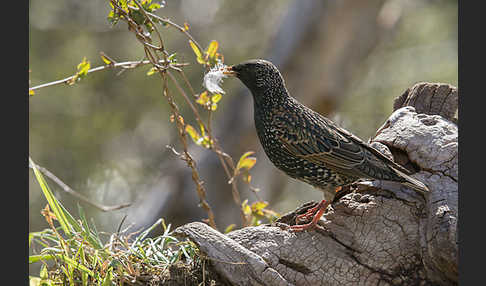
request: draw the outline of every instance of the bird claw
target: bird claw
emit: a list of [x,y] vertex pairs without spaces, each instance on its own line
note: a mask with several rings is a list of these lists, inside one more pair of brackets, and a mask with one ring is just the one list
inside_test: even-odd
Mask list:
[[310,211],[313,209],[311,209],[306,212],[306,213],[299,215],[297,215],[295,219],[297,225],[298,224],[301,222],[306,222],[314,216],[317,210]]
[[[322,200],[320,203],[313,207],[307,210],[306,213],[297,216],[295,220],[296,220],[296,225],[293,225],[289,227],[290,231],[295,232],[304,231],[316,228],[320,228],[322,227],[318,227],[317,223],[324,213],[324,212],[329,204],[326,200]],[[311,218],[312,218],[311,222],[304,224],[299,225],[298,223],[302,221],[308,221],[310,217]]]
[[309,223],[301,225],[293,225],[288,227],[288,230],[291,232],[299,232],[313,230],[318,230],[326,232],[326,233],[329,232],[326,228],[316,223],[315,224],[311,222],[312,223]]
[[297,215],[295,219],[296,223],[296,224],[307,221],[314,216],[321,206],[322,202],[320,203],[319,203],[315,206],[311,208],[307,209],[307,211],[303,214]]

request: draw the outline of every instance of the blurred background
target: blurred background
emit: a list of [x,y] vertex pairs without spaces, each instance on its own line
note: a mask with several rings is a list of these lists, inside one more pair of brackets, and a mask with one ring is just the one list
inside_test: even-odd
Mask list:
[[[291,94],[301,102],[335,121],[364,140],[368,140],[391,113],[393,100],[416,82],[442,82],[458,86],[458,67],[457,0],[373,0],[363,1],[309,0],[289,1],[165,0],[165,7],[155,13],[181,25],[189,23],[189,31],[204,48],[212,40],[218,40],[226,64],[230,65],[252,58],[265,58],[275,63],[281,71]],[[74,86],[59,85],[37,90],[35,95],[29,98],[29,154],[36,163],[46,168],[72,188],[100,204],[113,205],[132,202],[130,207],[105,213],[63,192],[53,181],[47,180],[54,193],[73,214],[77,214],[77,203],[81,205],[100,231],[115,232],[126,215],[123,228],[130,225],[137,230],[152,224],[161,217],[174,227],[193,221],[200,221],[208,216],[200,207],[190,169],[169,150],[166,145],[182,151],[175,126],[169,122],[169,107],[162,94],[162,83],[159,76],[146,76],[149,66],[126,71],[110,70],[93,73]],[[143,49],[122,21],[114,28],[108,23],[109,1],[31,0],[29,4],[29,76],[31,87],[75,74],[77,64],[86,56],[93,67],[103,64],[99,56],[101,51],[117,61],[133,61],[143,59]],[[260,189],[259,196],[269,202],[269,208],[283,214],[310,200],[321,200],[323,195],[310,186],[287,177],[273,166],[263,152],[254,129],[252,97],[237,79],[226,79],[222,86],[226,92],[213,116],[213,131],[224,151],[236,160],[246,151],[255,151],[258,159],[252,171],[252,185]],[[231,223],[241,226],[238,209],[232,199],[230,186],[215,154],[189,142],[189,151],[195,159],[207,193],[207,200],[215,213],[217,226],[221,231]],[[172,28],[164,27],[162,33],[168,53],[177,52],[178,62],[191,62],[184,69],[197,94],[202,92],[203,67],[198,64],[185,36]],[[39,212],[47,204],[33,173],[29,169],[29,231],[39,231],[49,226]],[[175,98],[188,123],[194,124],[187,107],[179,96]],[[257,200],[245,184],[240,182],[239,187],[242,199]]]

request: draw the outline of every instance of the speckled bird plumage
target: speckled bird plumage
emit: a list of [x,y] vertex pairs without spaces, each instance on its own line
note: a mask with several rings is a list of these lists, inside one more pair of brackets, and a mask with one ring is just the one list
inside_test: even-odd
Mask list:
[[322,190],[333,193],[337,187],[349,184],[359,179],[371,179],[397,181],[419,192],[428,192],[427,186],[407,175],[408,171],[385,156],[349,132],[337,126],[334,122],[305,106],[289,95],[282,76],[276,67],[270,62],[263,60],[252,60],[231,66],[231,70],[251,91],[254,101],[254,120],[257,133],[264,150],[268,157],[275,166],[291,177],[305,182]]

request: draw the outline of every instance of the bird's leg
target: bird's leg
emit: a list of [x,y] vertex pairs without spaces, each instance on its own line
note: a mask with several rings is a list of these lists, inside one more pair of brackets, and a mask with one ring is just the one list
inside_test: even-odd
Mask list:
[[[296,216],[296,223],[298,223],[301,221],[306,221],[308,220],[315,215],[315,214],[319,209],[321,204],[325,203],[325,200],[324,200],[319,204],[314,207],[307,210],[306,213]],[[342,188],[340,185],[338,188],[337,186],[335,193],[339,192]]]
[[297,216],[296,221],[300,220],[303,218],[309,219],[308,218],[313,215],[312,221],[309,223],[301,225],[294,225],[290,226],[290,230],[293,231],[302,231],[310,229],[316,227],[317,223],[324,213],[327,207],[327,206],[331,203],[323,199],[317,206],[312,208],[308,210],[305,214]]
[[303,214],[297,215],[295,220],[297,224],[302,221],[307,221],[315,215],[319,209],[321,204],[326,200],[323,200],[315,206],[309,209]]

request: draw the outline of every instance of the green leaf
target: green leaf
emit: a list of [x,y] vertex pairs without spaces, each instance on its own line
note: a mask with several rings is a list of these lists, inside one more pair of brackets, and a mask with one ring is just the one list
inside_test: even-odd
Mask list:
[[217,93],[215,94],[213,94],[211,98],[211,103],[212,101],[210,108],[213,112],[214,111],[217,109],[218,105],[217,103],[221,100],[222,96],[221,94]]
[[208,95],[207,91],[203,91],[198,97],[196,101],[199,104],[205,106],[207,106],[210,101],[210,97]]
[[257,201],[252,204],[251,207],[252,212],[262,216],[265,214],[261,211],[267,206],[268,206],[268,202],[262,201]]
[[67,264],[75,269],[79,270],[88,274],[91,276],[94,276],[94,273],[90,269],[85,266],[81,264],[69,257],[61,254],[56,255],[57,258],[64,261]]
[[86,57],[84,57],[81,63],[79,63],[77,67],[78,71],[77,75],[78,74],[80,76],[85,76],[90,68],[90,62],[86,60]]
[[255,164],[257,159],[254,157],[247,157],[249,156],[255,153],[256,152],[250,151],[248,151],[241,156],[237,164],[236,169],[237,170],[243,169],[243,168],[248,170],[252,168]]
[[104,286],[112,286],[113,284],[113,267],[109,267],[107,272],[105,276],[101,285]]
[[206,62],[203,57],[202,53],[196,44],[191,40],[189,40],[189,43],[196,56],[197,60],[198,63],[202,64],[206,64]]
[[231,232],[236,226],[236,224],[231,224],[227,226],[224,231],[225,234]]
[[149,6],[148,6],[147,10],[150,12],[155,12],[156,10],[161,8],[162,7],[161,4],[157,3],[153,3]]
[[205,133],[205,129],[203,125],[204,124],[199,123],[200,131],[201,131],[201,135],[204,137],[206,137]]
[[127,0],[119,0],[119,4],[121,5],[119,5],[122,9],[123,10],[127,13],[129,13]]
[[178,54],[176,53],[174,53],[172,54],[167,57],[168,61],[172,62],[176,62],[178,60],[174,57]]
[[148,76],[150,76],[154,74],[158,71],[158,69],[154,67],[153,67],[145,74]]
[[251,207],[248,204],[248,199],[246,199],[242,204],[242,209],[244,214],[247,215],[251,215],[252,213]]
[[217,93],[215,94],[213,94],[211,98],[211,100],[213,103],[217,103],[221,100],[222,96],[221,94]]
[[[72,224],[74,229],[78,232],[80,232],[84,239],[88,241],[90,245],[97,249],[102,249],[103,245],[99,237],[95,231],[92,231],[90,228],[83,209],[79,203],[78,204],[78,210],[81,222],[81,226],[77,221],[75,226],[71,221],[71,225]],[[70,221],[69,214],[68,216],[68,221]]]
[[41,254],[39,255],[33,255],[29,256],[28,263],[30,264],[35,263],[41,261],[47,261],[55,258],[55,256],[50,254]]
[[87,75],[90,68],[90,62],[86,60],[86,57],[84,57],[82,61],[82,62],[77,65],[77,73],[69,80],[67,82],[68,85],[72,85]]
[[113,62],[109,59],[103,54],[100,55],[100,56],[103,62],[107,65],[113,64],[111,63]]
[[213,144],[213,142],[208,136],[204,136],[198,141],[200,141],[200,145],[202,145],[204,147],[209,149]]
[[185,128],[185,130],[191,138],[192,138],[195,143],[199,145],[199,143],[198,142],[201,137],[197,131],[194,127],[188,124],[187,124]]
[[[108,22],[114,26],[118,21],[119,20],[118,16],[115,16],[114,12],[115,11],[111,10],[108,15],[107,18]],[[110,4],[112,7],[111,1]],[[111,8],[113,9],[113,7]]]
[[217,41],[213,40],[214,41],[211,41],[208,47],[206,52],[210,59],[214,59],[215,56],[219,46],[219,43]]
[[254,157],[248,157],[243,160],[239,161],[239,164],[238,169],[246,168],[248,170],[252,168],[255,164],[256,162],[256,158]]
[[71,236],[71,226],[67,219],[66,213],[64,209],[58,200],[54,196],[40,172],[37,168],[35,164],[29,156],[29,162],[33,169],[34,173],[43,193],[47,200],[50,207],[53,211],[63,230],[66,235]]
[[47,268],[45,264],[44,263],[41,267],[39,276],[40,276],[41,279],[48,279],[48,273]]

